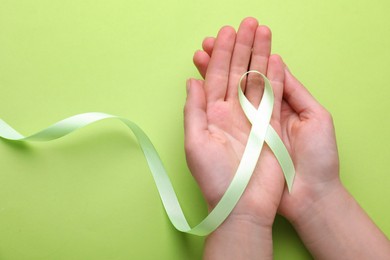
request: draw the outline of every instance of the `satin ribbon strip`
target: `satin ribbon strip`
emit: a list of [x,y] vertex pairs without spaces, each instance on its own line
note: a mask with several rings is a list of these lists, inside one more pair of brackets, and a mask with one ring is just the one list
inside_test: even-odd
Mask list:
[[[295,169],[291,158],[283,142],[277,133],[269,123],[268,125],[267,132],[265,137],[265,141],[273,152],[279,163],[282,169],[286,182],[289,192],[291,192],[292,186],[294,180],[295,174]],[[248,119],[253,126],[254,121],[258,112],[245,96],[240,86],[243,79],[250,73],[255,73],[260,75],[264,79],[265,89],[263,96],[262,102],[266,102],[269,97],[266,96],[272,94],[272,101],[273,99],[273,93],[271,85],[268,79],[261,73],[255,70],[251,70],[243,74],[240,79],[239,82],[238,94],[240,103],[243,110]],[[269,105],[272,115],[273,102]],[[268,88],[271,91],[267,91]]]
[[[245,189],[251,177],[256,165],[265,140],[272,150],[282,167],[289,190],[291,190],[293,179],[295,174],[293,165],[288,153],[282,142],[277,134],[269,124],[272,113],[274,98],[272,88],[267,78],[259,72],[255,71],[249,71],[242,76],[238,85],[239,100],[242,107],[252,126],[242,158],[235,175],[225,193],[217,205],[201,223],[191,228],[186,219],[180,205],[168,175],[156,150],[150,140],[141,128],[133,122],[125,118],[103,113],[95,112],[80,114],[67,118],[52,125],[34,134],[27,136],[23,136],[5,122],[0,119],[0,137],[8,140],[30,142],[34,141],[45,142],[60,138],[88,125],[106,119],[115,119],[119,120],[127,126],[135,135],[144,154],[152,174],[164,207],[169,218],[174,227],[180,231],[201,236],[207,235],[216,229],[228,216],[235,206]],[[254,108],[251,103],[247,100],[240,87],[242,81],[247,74],[252,72],[258,73],[264,78],[265,86],[263,97],[258,109]]]

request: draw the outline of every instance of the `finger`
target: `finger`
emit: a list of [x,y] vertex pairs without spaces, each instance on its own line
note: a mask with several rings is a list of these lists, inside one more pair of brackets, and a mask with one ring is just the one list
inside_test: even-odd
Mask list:
[[212,51],[214,47],[215,42],[215,38],[213,37],[206,37],[203,41],[202,43],[202,47],[205,52],[210,56],[212,55]]
[[[241,23],[237,33],[236,43],[235,43],[230,70],[229,82],[226,100],[233,100],[237,101],[237,84],[242,74],[248,70],[256,30],[258,26],[258,21],[253,18],[249,17],[244,19]],[[244,81],[242,85],[245,86],[245,82]]]
[[[250,70],[256,70],[266,75],[268,64],[268,60],[270,56],[271,50],[271,45],[272,35],[270,29],[266,26],[259,26],[256,31],[251,60]],[[256,74],[252,73],[248,75],[248,79],[245,90],[245,93],[249,101],[257,107],[263,92],[264,84],[262,80],[259,82],[260,77],[256,77]]]
[[262,25],[257,28],[254,41],[250,69],[256,70],[264,74],[268,71],[267,70],[268,60],[271,52],[271,48],[272,34],[270,29],[266,26]]
[[184,124],[186,140],[195,140],[201,136],[201,133],[207,129],[206,103],[205,94],[203,87],[203,81],[200,80],[190,79],[187,82],[187,98],[184,109]]
[[273,55],[269,57],[269,62],[267,71],[267,75],[270,81],[274,94],[274,105],[271,119],[271,123],[275,130],[280,134],[280,126],[281,110],[283,95],[284,79],[285,75],[284,68],[284,64],[281,57],[278,55]]
[[294,77],[285,65],[285,81],[283,93],[283,97],[294,111],[298,114],[306,112],[314,112],[319,111],[323,109],[321,105],[317,102],[307,89]]
[[193,57],[193,62],[195,66],[203,78],[205,78],[206,73],[208,65],[210,60],[210,56],[204,51],[199,50],[197,51],[196,51]]
[[219,32],[214,45],[213,54],[210,59],[206,74],[205,81],[205,85],[206,99],[208,103],[212,103],[218,100],[224,100],[226,94],[230,68],[230,63],[232,56],[236,35],[235,30],[229,26],[224,26]]

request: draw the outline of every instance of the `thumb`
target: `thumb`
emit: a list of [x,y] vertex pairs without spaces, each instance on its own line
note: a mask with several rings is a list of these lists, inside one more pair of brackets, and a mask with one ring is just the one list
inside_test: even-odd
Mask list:
[[316,112],[322,109],[322,107],[304,86],[294,77],[286,66],[285,69],[285,84],[284,88],[283,97],[294,111],[299,114],[306,112]]

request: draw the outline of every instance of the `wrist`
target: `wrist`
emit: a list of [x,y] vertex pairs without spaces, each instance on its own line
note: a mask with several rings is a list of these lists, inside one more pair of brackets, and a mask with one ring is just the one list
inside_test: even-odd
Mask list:
[[269,207],[265,211],[263,207],[257,207],[249,205],[244,205],[241,203],[236,206],[231,213],[224,223],[239,223],[244,224],[247,226],[251,226],[254,228],[266,230],[272,230],[272,228],[277,211],[277,207]]
[[261,259],[272,259],[272,227],[264,226],[259,223],[249,215],[230,215],[217,229],[206,238],[206,241],[204,255],[204,259]]
[[293,224],[293,226],[297,229],[309,228],[310,226],[317,227],[325,224],[326,221],[338,216],[342,216],[345,212],[344,211],[349,208],[352,199],[350,195],[344,187],[339,179],[332,184],[328,186],[326,191],[318,192],[314,193],[306,199],[302,206],[287,219]]
[[248,227],[259,230],[264,231],[272,230],[273,223],[275,218],[276,212],[272,213],[272,217],[266,216],[260,216],[257,214],[243,212],[239,212],[235,209],[224,222],[221,226],[222,227],[226,226],[227,227],[233,227],[243,225],[247,227]]
[[313,203],[310,204],[292,223],[302,240],[315,259],[338,259],[341,255],[343,259],[387,259],[390,254],[390,245],[388,239],[372,221],[356,201],[340,183]]
[[[232,211],[224,222],[224,224],[231,223],[244,223],[249,226],[260,227],[263,229],[272,229],[272,228],[279,204],[280,198],[275,199],[265,193],[260,194],[256,194],[254,197],[253,194],[249,194],[248,189],[242,196]],[[208,205],[209,213],[214,207]]]
[[285,193],[279,208],[278,213],[285,217],[293,226],[296,222],[298,225],[301,220],[311,216],[317,212],[322,210],[323,206],[332,201],[333,197],[336,201],[342,198],[341,195],[345,195],[347,193],[339,178],[335,178],[324,183],[319,183],[315,184],[311,183],[306,183],[298,180],[295,182],[291,193]]

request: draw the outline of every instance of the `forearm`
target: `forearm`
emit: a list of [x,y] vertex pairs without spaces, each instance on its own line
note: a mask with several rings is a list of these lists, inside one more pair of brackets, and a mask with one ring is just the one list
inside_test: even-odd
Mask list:
[[305,244],[309,250],[316,259],[390,259],[390,242],[353,198],[340,183],[339,185],[328,194],[316,201],[309,207],[305,211],[293,224]]
[[220,227],[207,237],[205,246],[204,255],[204,260],[216,260],[221,259],[225,260],[234,259],[244,259],[248,260],[255,259],[272,259],[272,227],[265,227],[261,226],[247,218],[236,218],[232,219],[228,218]]

